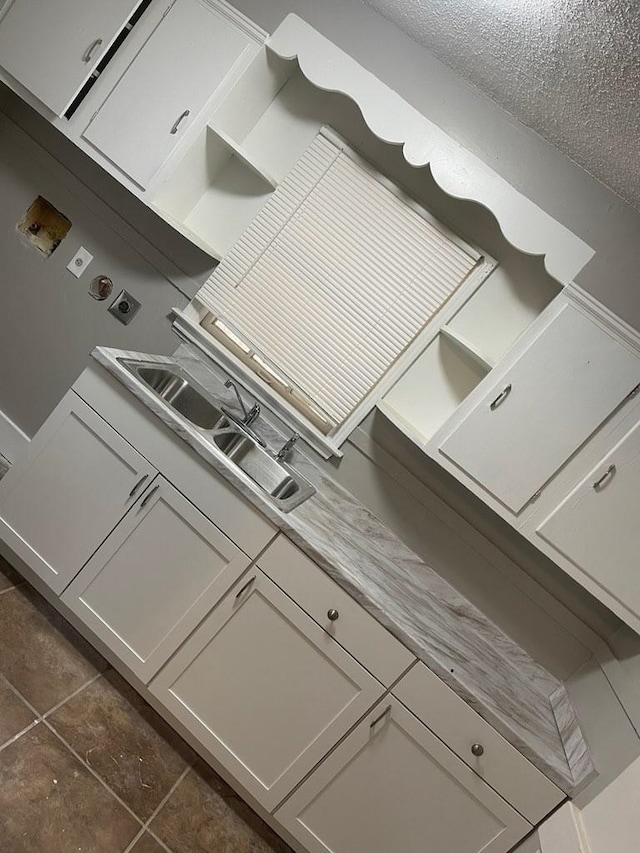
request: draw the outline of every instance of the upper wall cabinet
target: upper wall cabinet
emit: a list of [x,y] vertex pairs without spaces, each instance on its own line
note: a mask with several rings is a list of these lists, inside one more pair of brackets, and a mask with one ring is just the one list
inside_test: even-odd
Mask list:
[[279,61],[263,49],[255,57],[230,90],[212,110],[205,125],[189,146],[173,155],[150,190],[150,203],[157,212],[194,243],[217,259],[224,257],[250,224],[317,134],[325,119],[331,118],[326,95],[308,84],[292,64]]
[[39,0],[13,0],[0,22],[0,63],[3,69],[57,115],[62,115],[142,0],[65,0],[61,2],[43,2]]
[[501,364],[515,343],[548,307],[561,289],[551,278],[532,278],[514,283],[513,277],[498,266],[477,290],[466,291],[462,304],[452,305],[450,310],[445,309],[436,333],[419,356],[377,404],[379,410],[426,452],[438,447],[437,435],[453,423],[465,401],[481,383],[490,382],[489,374]]
[[83,138],[143,189],[176,145],[185,135],[226,78],[241,68],[256,54],[261,38],[237,14],[213,0],[176,0],[144,47],[135,58],[83,133]]
[[638,525],[637,497],[640,489],[640,425],[637,407],[613,435],[619,439],[557,506],[541,511],[538,517],[532,520],[525,534],[556,561],[573,577],[629,624],[636,632],[640,633],[640,576],[637,569],[640,549],[640,529]]
[[640,363],[637,355],[571,304],[565,304],[482,398],[440,444],[439,453],[512,512],[517,514],[639,383]]

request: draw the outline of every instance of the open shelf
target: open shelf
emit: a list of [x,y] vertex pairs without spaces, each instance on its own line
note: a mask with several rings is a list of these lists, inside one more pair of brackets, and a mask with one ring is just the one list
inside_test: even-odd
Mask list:
[[461,350],[458,342],[443,334],[442,330],[378,404],[378,409],[413,441],[422,448],[444,424],[473,389],[479,384],[489,371],[488,367],[482,367]]
[[476,346],[468,341],[458,332],[453,327],[445,325],[440,330],[440,334],[448,339],[454,346],[459,348],[461,352],[477,364],[480,369],[487,372],[493,368],[495,364],[482,354]]
[[214,258],[222,259],[252,221],[316,135],[323,123],[327,93],[317,91],[299,72],[295,63],[286,62],[261,51],[207,120],[207,124],[179,159],[172,161],[170,169],[150,198],[150,206],[177,230]]
[[476,355],[490,367],[495,366],[506,354],[514,343],[561,290],[560,285],[551,279],[538,275],[533,279],[528,276],[525,269],[507,269],[499,265],[446,324],[446,332],[471,354]]
[[270,174],[268,170],[263,166],[247,152],[243,149],[241,143],[237,142],[230,136],[223,131],[217,128],[210,122],[208,127],[232,153],[236,157],[248,168],[273,188],[275,189],[278,184],[278,180]]
[[413,441],[423,448],[454,414],[469,394],[502,359],[520,336],[557,295],[561,288],[557,282],[529,273],[526,267],[516,266],[511,268],[498,266],[462,303],[439,328],[436,336],[378,404],[380,411]]
[[229,145],[222,141],[218,133],[207,127],[188,150],[171,175],[159,189],[152,200],[154,209],[185,236],[213,257],[220,260],[233,245],[266,202],[273,191],[273,184],[269,182],[253,168],[247,168],[246,159],[239,159]]

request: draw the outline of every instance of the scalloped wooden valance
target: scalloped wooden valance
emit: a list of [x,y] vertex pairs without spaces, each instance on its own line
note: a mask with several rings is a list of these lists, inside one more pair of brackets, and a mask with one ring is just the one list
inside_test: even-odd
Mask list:
[[475,201],[486,207],[496,218],[504,236],[514,247],[527,254],[543,256],[547,272],[562,284],[568,284],[595,254],[594,250],[576,235],[519,192],[478,157],[466,149],[405,101],[395,92],[295,14],[289,14],[267,42],[267,48],[283,59],[296,60],[304,76],[316,87],[348,96],[357,104],[368,127],[378,138],[390,144],[401,145],[405,159],[414,167],[429,166],[434,179],[445,192],[454,197]]

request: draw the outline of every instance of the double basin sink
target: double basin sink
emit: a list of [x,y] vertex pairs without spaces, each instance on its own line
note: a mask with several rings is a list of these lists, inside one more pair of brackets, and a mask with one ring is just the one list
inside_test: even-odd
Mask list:
[[291,466],[276,457],[233,423],[225,414],[221,405],[186,372],[179,365],[123,359],[119,359],[120,364],[124,367],[150,391],[172,409],[181,418],[198,428],[199,432],[216,447],[232,467],[243,474],[283,512],[288,512],[315,493],[315,488]]

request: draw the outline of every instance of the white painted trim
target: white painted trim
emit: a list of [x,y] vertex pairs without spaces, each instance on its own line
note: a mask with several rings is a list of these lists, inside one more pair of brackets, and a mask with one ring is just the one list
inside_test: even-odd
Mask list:
[[594,647],[594,655],[605,677],[636,733],[640,738],[640,687],[630,677],[605,641],[602,641]]
[[541,824],[538,831],[541,848],[541,853],[590,853],[581,819],[580,814],[571,802],[567,802],[550,817]]
[[295,14],[289,14],[267,42],[267,47],[282,59],[296,60],[304,76],[318,88],[344,94],[356,102],[370,131],[387,143],[403,146],[403,154],[409,164],[418,167],[429,165],[434,179],[445,192],[452,196],[476,201],[488,208],[495,216],[506,239],[514,246],[527,254],[543,255],[547,272],[562,283],[568,285],[595,254],[594,250],[575,234],[525,197],[479,158],[464,148],[432,122],[422,115],[397,94]]
[[218,0],[201,0],[206,5],[208,5],[240,29],[247,35],[259,44],[263,44],[266,40],[268,36],[267,32],[246,16],[225,2]]
[[581,307],[583,311],[596,320],[616,337],[640,353],[640,332],[620,318],[610,309],[602,303],[595,297],[574,283],[572,283],[565,289],[564,293],[572,302]]
[[30,438],[0,409],[0,452],[7,460],[13,464],[25,452],[29,445]]

